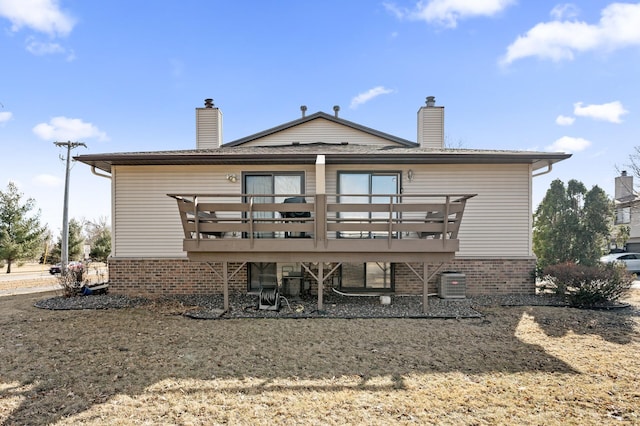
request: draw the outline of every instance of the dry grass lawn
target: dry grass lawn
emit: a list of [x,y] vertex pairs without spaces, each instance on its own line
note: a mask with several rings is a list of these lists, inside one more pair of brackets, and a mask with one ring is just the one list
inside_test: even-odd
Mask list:
[[97,311],[50,311],[33,308],[33,303],[47,294],[0,297],[0,424],[113,425],[150,424],[292,424],[308,425],[405,424],[536,424],[640,424],[640,289],[629,295],[636,308],[623,311],[593,311],[545,307],[482,307],[485,318],[464,320],[408,319],[375,320],[310,319],[304,320],[256,319],[201,321],[182,317],[179,306],[158,305],[151,307]]

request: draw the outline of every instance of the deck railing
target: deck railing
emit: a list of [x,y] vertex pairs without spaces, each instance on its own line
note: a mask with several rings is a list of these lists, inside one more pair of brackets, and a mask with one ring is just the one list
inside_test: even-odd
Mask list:
[[[339,251],[343,250],[370,251],[375,247],[379,249],[382,241],[386,241],[386,250],[409,248],[413,251],[457,251],[457,237],[466,203],[474,194],[247,194],[167,194],[176,199],[185,237],[185,250],[189,252],[248,251],[284,251],[288,250],[319,251]],[[440,240],[440,246],[432,240]]]

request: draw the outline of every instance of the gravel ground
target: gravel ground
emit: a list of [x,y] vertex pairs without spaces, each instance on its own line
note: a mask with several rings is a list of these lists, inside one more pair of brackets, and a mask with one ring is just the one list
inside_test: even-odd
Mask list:
[[[383,305],[379,296],[344,296],[331,293],[325,295],[323,310],[317,310],[317,298],[313,296],[282,299],[279,311],[258,309],[259,296],[250,294],[240,295],[230,295],[230,312],[223,312],[223,295],[209,295],[205,296],[193,295],[156,299],[132,298],[121,295],[95,295],[71,297],[56,297],[40,300],[34,305],[39,308],[57,310],[105,309],[127,308],[148,305],[160,305],[171,306],[173,311],[194,319],[267,318],[420,318],[424,317],[439,318],[473,318],[482,317],[481,308],[489,306],[566,306],[562,299],[549,295],[529,295],[485,296],[462,299],[441,299],[430,296],[427,314],[422,312],[422,297],[390,295],[390,304]],[[608,308],[623,306],[619,304]]]

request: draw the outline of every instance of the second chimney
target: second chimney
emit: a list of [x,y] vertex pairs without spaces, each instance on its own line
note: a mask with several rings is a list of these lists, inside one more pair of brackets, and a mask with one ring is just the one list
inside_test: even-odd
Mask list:
[[633,185],[633,175],[628,175],[626,171],[622,171],[620,176],[615,178],[615,195],[614,193],[615,200],[624,202],[633,199],[635,196]]
[[212,99],[209,98],[205,100],[203,108],[196,108],[196,149],[212,149],[219,148],[222,144],[222,113],[214,104]]
[[418,118],[417,141],[420,147],[429,148],[440,149],[444,148],[444,107],[435,106],[435,96],[428,96],[426,99],[426,105],[420,108],[418,112]]

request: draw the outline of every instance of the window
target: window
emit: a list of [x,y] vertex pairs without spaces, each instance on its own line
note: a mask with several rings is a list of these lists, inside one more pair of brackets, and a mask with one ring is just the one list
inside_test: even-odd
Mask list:
[[615,223],[616,225],[621,224],[629,224],[631,221],[631,208],[629,207],[618,207],[616,210],[616,218]]
[[343,263],[340,269],[340,288],[349,291],[364,291],[368,290],[385,291],[393,291],[394,287],[393,276],[393,264],[386,262],[367,262],[363,264],[357,263]]

